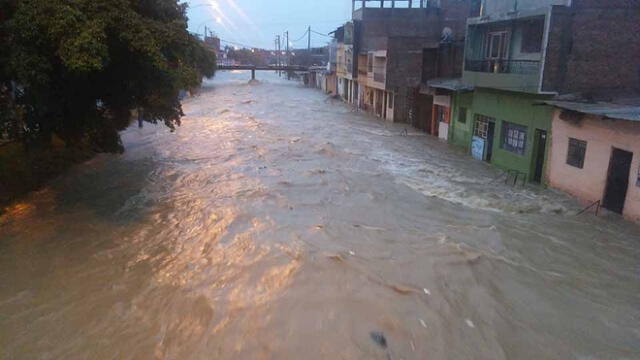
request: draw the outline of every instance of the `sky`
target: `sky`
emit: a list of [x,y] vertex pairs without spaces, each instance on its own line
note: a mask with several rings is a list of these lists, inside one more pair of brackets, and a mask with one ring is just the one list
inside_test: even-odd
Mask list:
[[283,36],[285,31],[289,31],[290,46],[295,49],[302,48],[307,48],[307,39],[304,35],[310,25],[312,30],[311,42],[313,46],[324,46],[330,38],[316,33],[327,34],[351,18],[351,0],[186,0],[190,7],[188,11],[190,31],[203,35],[206,27],[222,39],[222,46],[228,45],[240,47],[274,49],[276,35]]

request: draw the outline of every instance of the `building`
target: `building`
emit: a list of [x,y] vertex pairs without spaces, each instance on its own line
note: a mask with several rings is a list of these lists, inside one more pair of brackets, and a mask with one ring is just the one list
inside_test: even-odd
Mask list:
[[337,65],[337,39],[335,38],[328,44],[328,62],[325,71],[320,74],[320,78],[321,88],[325,94],[332,96],[338,96],[337,77],[336,73]]
[[[480,1],[466,0],[411,1],[407,0],[385,1],[359,0],[354,2],[353,21],[355,25],[355,59],[357,75],[356,97],[361,108],[385,119],[408,123],[425,130],[430,128],[433,102],[433,94],[420,94],[421,83],[423,82],[423,63],[427,60],[434,69],[439,66],[431,56],[439,52],[442,47],[451,47],[456,41],[460,47],[458,65],[458,73],[462,66],[462,49],[466,20],[473,8]],[[453,62],[443,58],[442,68]]]
[[334,33],[337,46],[336,47],[337,60],[336,65],[337,87],[339,96],[347,103],[354,104],[358,102],[358,94],[356,77],[354,73],[355,66],[354,49],[356,49],[354,36],[355,32],[355,26],[354,22],[348,22],[332,33]]
[[605,94],[612,89],[632,89],[638,87],[640,46],[637,36],[640,29],[638,6],[623,0],[598,1],[592,0],[484,0],[481,16],[468,19],[463,76],[463,82],[474,88],[473,93],[457,94],[448,138],[452,143],[464,146],[478,159],[489,162],[503,169],[518,172],[530,182],[544,183],[545,170],[554,109],[540,104],[561,95],[572,94]]
[[546,101],[557,109],[553,113],[551,149],[547,172],[550,186],[560,189],[575,196],[586,205],[598,202],[605,208],[635,220],[640,220],[640,97],[632,100],[620,101],[615,103],[563,101]]
[[220,38],[215,35],[212,32],[208,31],[205,34],[204,42],[206,47],[211,50],[216,54],[216,58],[220,59],[221,57],[221,43]]

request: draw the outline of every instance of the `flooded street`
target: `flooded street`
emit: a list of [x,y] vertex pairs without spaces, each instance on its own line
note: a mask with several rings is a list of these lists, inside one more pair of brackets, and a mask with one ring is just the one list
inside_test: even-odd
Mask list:
[[249,73],[220,73],[196,96],[185,100],[183,125],[174,133],[162,126],[132,127],[122,135],[128,152],[120,156],[102,155],[78,167],[9,208],[0,218],[0,359],[592,359],[640,359],[640,227],[613,216],[574,215],[582,208],[567,196],[548,190],[514,188],[497,179],[500,172],[429,136],[397,124],[387,123],[363,114],[316,91],[266,73],[257,73],[260,84],[248,85]]

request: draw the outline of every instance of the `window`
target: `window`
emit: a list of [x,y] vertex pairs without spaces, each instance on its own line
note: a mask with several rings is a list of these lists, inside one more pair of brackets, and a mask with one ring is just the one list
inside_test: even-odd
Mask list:
[[395,95],[393,93],[389,93],[388,96],[388,107],[389,109],[393,109],[394,105],[394,99]]
[[543,37],[544,29],[544,20],[534,20],[528,21],[523,24],[523,30],[521,48],[521,53],[537,53],[541,52],[542,46]]
[[566,164],[582,169],[584,165],[585,156],[586,154],[587,143],[588,142],[572,138],[569,138],[569,141],[567,159]]
[[506,31],[495,32],[489,33],[487,37],[486,50],[486,55],[485,53],[487,59],[505,59],[507,58],[509,43],[509,33]]
[[374,72],[373,71],[373,62],[374,62],[373,58],[373,54],[371,53],[368,54],[367,71],[370,73]]
[[637,184],[636,182],[637,187],[640,187],[640,167],[638,171]]
[[488,138],[489,129],[489,125],[491,122],[495,122],[495,119],[491,118],[481,115],[477,115],[476,117],[476,121],[474,131],[474,136],[484,139]]
[[507,151],[521,155],[525,154],[527,134],[527,127],[525,126],[515,124],[504,121],[502,128],[502,148]]
[[458,122],[462,124],[466,124],[467,120],[467,109],[463,107],[461,107],[459,108],[458,117]]

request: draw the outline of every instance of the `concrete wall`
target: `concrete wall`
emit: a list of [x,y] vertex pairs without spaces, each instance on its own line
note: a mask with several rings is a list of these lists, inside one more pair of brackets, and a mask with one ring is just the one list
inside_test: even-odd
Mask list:
[[387,50],[387,37],[426,37],[436,41],[440,40],[444,28],[447,27],[453,31],[453,40],[464,40],[466,28],[466,19],[470,15],[474,0],[441,0],[441,8],[414,9],[402,8],[366,8],[354,12],[353,18],[359,22],[359,30],[357,35],[360,51]]
[[[458,93],[453,96],[452,112],[451,117],[451,126],[449,132],[449,142],[454,145],[460,147],[470,150],[470,146],[472,137],[474,118],[472,115],[473,97],[473,92],[466,92],[464,93]],[[460,108],[462,107],[467,109],[466,123],[459,122],[460,116]]]
[[[554,8],[551,20],[551,27],[544,72],[543,90],[564,93],[586,92],[605,93],[618,92],[622,89],[640,89],[640,2],[609,0],[599,1],[575,0],[573,8]],[[622,7],[625,3],[628,7]]]
[[333,74],[325,74],[324,77],[323,89],[325,93],[330,95],[333,96],[338,95],[337,92],[337,78],[334,72]]
[[[586,116],[581,122],[573,123],[558,118],[561,111],[557,109],[554,113],[552,143],[548,165],[548,181],[551,186],[567,192],[577,197],[586,204],[603,199],[606,185],[611,152],[614,147],[634,153],[624,214],[628,218],[640,220],[640,187],[638,181],[640,162],[640,123],[620,120],[607,120],[594,116]],[[569,138],[587,141],[586,155],[583,170],[566,164]]]

